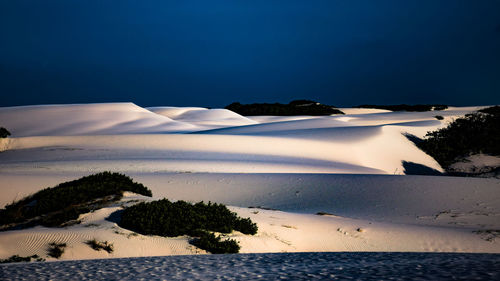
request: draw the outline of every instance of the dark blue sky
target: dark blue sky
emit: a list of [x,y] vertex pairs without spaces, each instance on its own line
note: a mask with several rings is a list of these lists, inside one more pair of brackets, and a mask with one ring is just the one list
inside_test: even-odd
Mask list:
[[287,102],[294,99],[305,98],[339,106],[349,106],[367,103],[387,104],[410,103],[442,103],[456,105],[500,104],[500,1],[420,0],[342,0],[282,0],[208,1],[56,0],[44,1],[0,0],[0,106],[34,104],[130,101],[143,106],[164,105],[221,107],[233,102]]

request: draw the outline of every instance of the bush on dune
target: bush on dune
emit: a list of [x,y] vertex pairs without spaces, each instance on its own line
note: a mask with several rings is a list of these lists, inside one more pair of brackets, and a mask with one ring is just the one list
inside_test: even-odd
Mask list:
[[19,201],[13,203],[0,210],[0,226],[5,226],[9,224],[26,223],[25,227],[41,224],[47,226],[57,226],[62,224],[71,220],[77,219],[80,214],[85,213],[104,205],[109,202],[114,202],[122,198],[124,190],[148,196],[152,195],[151,191],[141,184],[133,182],[129,177],[117,173],[103,172],[60,184],[54,187],[44,189]]
[[108,241],[99,241],[94,238],[95,239],[85,241],[85,244],[89,245],[91,248],[97,251],[103,250],[109,253],[111,253],[115,250],[114,249],[113,243],[109,243]]
[[213,254],[237,253],[239,252],[240,247],[236,240],[230,239],[222,241],[220,236],[216,236],[212,233],[206,232],[202,232],[199,236],[194,239],[190,241],[191,244],[197,247],[205,250]]
[[[206,204],[202,202],[194,204],[183,201],[171,202],[165,198],[161,200],[145,203],[144,202],[127,208],[123,211],[119,225],[124,228],[146,235],[155,235],[173,237],[184,235],[195,236],[200,238],[193,240],[194,245],[202,245],[199,247],[204,247],[211,244],[210,248],[202,248],[210,252],[213,245],[219,244],[220,249],[227,249],[231,253],[235,248],[232,242],[220,241],[220,237],[216,238],[204,233],[208,231],[227,233],[237,230],[245,234],[256,234],[258,229],[256,224],[249,219],[239,218],[236,214],[227,209],[223,204],[211,203]],[[214,253],[219,253],[219,250],[214,250]]]
[[42,258],[37,255],[27,256],[26,257],[17,255],[14,255],[6,259],[0,259],[0,263],[7,263],[26,262],[36,261],[39,262],[44,261],[46,260]]
[[474,154],[482,153],[492,155],[500,155],[500,106],[495,106],[480,110],[474,113],[468,114],[461,118],[456,119],[445,128],[425,134],[427,138],[417,144],[422,150],[430,155],[440,163],[444,168],[448,167],[459,159]]
[[47,251],[48,256],[53,257],[57,259],[60,258],[65,251],[65,249],[67,246],[67,244],[65,243],[59,243],[53,242],[49,244],[48,253]]
[[338,114],[344,114],[343,112],[335,108],[336,107],[321,104],[314,101],[306,100],[295,100],[288,104],[272,103],[274,104],[265,103],[243,104],[236,102],[224,107],[227,109],[244,116],[268,115],[275,116],[283,116],[306,115],[316,116]]
[[6,138],[11,135],[11,134],[8,130],[3,127],[0,127],[0,138]]
[[170,202],[166,199],[146,203],[144,202],[127,208],[123,211],[119,225],[142,234],[151,235],[156,235],[172,237],[183,235],[196,235],[200,229],[224,233],[229,233],[234,229],[246,234],[255,234],[257,231],[257,226],[248,219],[239,218],[235,213],[230,211],[227,207],[222,204],[212,203],[207,204],[200,202],[193,204],[183,201]]

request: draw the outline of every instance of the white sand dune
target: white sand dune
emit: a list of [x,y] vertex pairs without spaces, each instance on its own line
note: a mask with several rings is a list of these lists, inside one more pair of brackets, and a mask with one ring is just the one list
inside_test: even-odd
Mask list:
[[226,109],[212,109],[192,107],[149,107],[147,109],[153,112],[181,122],[186,122],[207,129],[232,126],[241,126],[245,125],[256,124],[257,122]]
[[[102,160],[113,161],[118,165],[120,161],[125,165],[146,165],[151,164],[151,171],[218,172],[286,172],[295,173],[305,169],[311,173],[317,173],[404,174],[402,160],[421,164],[439,170],[440,166],[430,157],[421,151],[411,142],[402,135],[399,128],[381,127],[346,128],[342,127],[289,132],[280,136],[195,134],[130,135],[94,136],[25,137],[10,140],[10,150],[2,153],[0,165],[2,170],[18,169],[24,167],[31,170],[33,160],[51,166],[68,166],[68,161],[80,161],[84,171],[86,166],[101,166]],[[175,164],[178,168],[172,168],[171,164]]]
[[[111,104],[59,105],[0,108],[0,125],[12,131],[12,138],[2,140],[0,158],[0,207],[46,187],[100,171],[112,171],[126,173],[152,189],[154,197],[193,201],[208,200],[227,204],[241,216],[252,218],[260,226],[257,236],[246,236],[236,232],[229,236],[240,241],[242,252],[321,251],[407,251],[500,252],[500,245],[496,237],[500,224],[499,180],[424,176],[394,176],[405,174],[403,161],[416,163],[441,171],[437,162],[419,149],[402,134],[410,133],[422,138],[427,131],[445,126],[447,122],[481,107],[453,108],[437,112],[392,112],[368,109],[342,109],[347,115],[321,116],[292,116],[288,117],[260,116],[244,117],[224,109],[157,107],[145,109],[130,103]],[[203,252],[189,245],[187,237],[168,238],[133,235],[104,218],[120,207],[115,206],[85,215],[83,224],[60,229],[38,227],[16,231],[0,232],[0,259],[16,254],[44,256],[49,242],[67,242],[69,247],[62,259],[78,259],[157,255],[190,254]],[[111,254],[95,251],[82,242],[93,238],[113,242],[117,250]],[[326,212],[334,215],[317,216],[315,212]],[[137,199],[135,195],[129,194],[123,200]],[[444,120],[436,120],[435,115],[443,116]],[[276,209],[265,210],[248,206]]]
[[88,104],[66,105],[50,105],[26,106],[0,108],[0,119],[3,127],[7,127],[14,137],[34,136],[89,135],[114,134],[141,133],[155,133],[191,131],[197,128],[193,125],[173,120],[167,117],[153,113],[132,103],[111,103],[107,104]]

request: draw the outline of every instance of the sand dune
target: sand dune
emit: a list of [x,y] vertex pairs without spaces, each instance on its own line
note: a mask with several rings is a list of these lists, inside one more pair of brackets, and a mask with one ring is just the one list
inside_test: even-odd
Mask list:
[[[428,131],[443,127],[449,121],[481,107],[453,108],[437,112],[392,112],[368,109],[341,109],[347,114],[340,116],[254,116],[247,118],[224,109],[164,107],[142,108],[130,103],[111,104],[57,105],[0,108],[0,125],[12,131],[12,137],[0,141],[0,207],[46,187],[100,171],[124,172],[151,188],[155,199],[166,197],[173,200],[210,201],[226,203],[241,216],[250,217],[259,225],[257,236],[246,236],[236,232],[228,235],[240,242],[242,252],[355,251],[409,251],[500,252],[497,231],[500,227],[500,198],[498,194],[498,180],[425,176],[395,176],[405,174],[404,160],[442,171],[437,162],[419,149],[402,134],[409,133],[421,137]],[[60,229],[39,227],[17,231],[0,232],[0,259],[16,254],[44,256],[49,242],[66,242],[68,247],[63,259],[79,259],[203,253],[188,244],[188,237],[166,238],[133,234],[104,219],[119,207],[112,206],[83,216],[82,224]],[[92,250],[84,241],[93,238],[113,242],[117,250],[111,254]],[[123,200],[138,199],[134,194],[128,194]],[[436,120],[435,115],[443,116],[444,120]]]
[[167,117],[153,113],[132,103],[110,103],[108,104],[53,105],[25,106],[0,108],[0,119],[4,127],[8,128],[14,137],[37,136],[72,135],[88,135],[142,133],[153,133],[176,132],[190,131],[196,128],[194,125],[173,120]]
[[151,107],[147,109],[158,114],[168,117],[174,120],[185,122],[199,126],[200,128],[207,128],[205,129],[232,126],[238,126],[254,124],[257,122],[226,109],[211,109],[192,107]]
[[[265,172],[269,165],[279,169],[274,172],[301,172],[293,168],[286,168],[292,165],[307,168],[307,172],[316,173],[369,173],[404,174],[402,160],[418,163],[439,170],[440,166],[430,157],[417,148],[396,129],[388,127],[368,127],[366,128],[329,128],[313,131],[297,131],[279,136],[195,134],[89,136],[25,137],[10,140],[10,150],[2,153],[0,167],[4,170],[21,167],[31,168],[31,161],[35,160],[41,163],[49,161],[55,164],[65,165],[64,161],[79,161],[86,165],[99,165],[102,160],[127,162],[157,160],[151,165],[159,164],[161,170],[161,162],[179,164],[177,169],[165,166],[162,171],[217,172]],[[220,163],[214,167],[213,162]]]

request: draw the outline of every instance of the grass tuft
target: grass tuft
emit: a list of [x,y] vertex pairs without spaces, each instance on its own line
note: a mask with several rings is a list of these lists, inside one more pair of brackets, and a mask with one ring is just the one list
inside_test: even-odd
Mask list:
[[90,246],[93,249],[97,251],[103,250],[109,253],[111,253],[115,250],[114,249],[113,243],[109,243],[108,241],[98,241],[95,239],[91,239],[93,240],[88,240],[84,243]]

